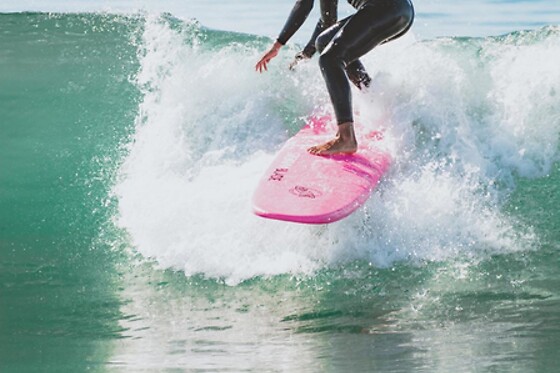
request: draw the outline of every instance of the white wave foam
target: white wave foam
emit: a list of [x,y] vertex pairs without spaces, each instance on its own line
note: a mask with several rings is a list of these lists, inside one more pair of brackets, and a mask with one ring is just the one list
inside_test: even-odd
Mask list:
[[[182,270],[188,275],[199,273],[234,284],[255,276],[288,273],[310,273],[325,266],[337,265],[353,259],[371,260],[375,265],[388,266],[399,260],[443,260],[457,256],[472,257],[487,251],[504,252],[526,248],[533,238],[529,231],[499,209],[512,186],[514,172],[534,177],[546,172],[558,153],[558,119],[548,105],[558,101],[553,94],[533,103],[533,96],[508,95],[512,87],[530,84],[525,78],[517,79],[522,63],[513,57],[534,53],[524,47],[507,46],[507,42],[440,40],[414,44],[411,37],[377,50],[364,59],[376,77],[374,87],[365,95],[355,95],[356,108],[370,127],[388,112],[385,144],[396,161],[389,176],[362,209],[340,223],[316,227],[269,221],[252,216],[249,208],[252,192],[278,146],[302,124],[301,119],[318,103],[327,103],[326,93],[315,62],[301,66],[296,74],[282,70],[293,50],[274,61],[268,74],[258,76],[252,67],[267,45],[240,44],[212,45],[213,40],[192,39],[198,33],[174,31],[160,19],[148,19],[145,30],[138,83],[145,90],[135,136],[115,190],[119,200],[119,224],[129,232],[136,249],[146,257],[155,258],[162,267]],[[524,121],[521,131],[508,117],[517,99],[529,109],[517,111]],[[512,53],[479,58],[479,50],[491,51],[501,45]],[[531,82],[530,92],[538,92],[537,82]],[[555,90],[558,79],[547,86],[548,91]],[[545,138],[551,145],[538,147]],[[546,62],[550,74],[557,74]]]

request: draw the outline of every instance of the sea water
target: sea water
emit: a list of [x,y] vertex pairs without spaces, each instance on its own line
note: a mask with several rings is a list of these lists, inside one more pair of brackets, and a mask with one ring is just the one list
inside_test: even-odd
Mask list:
[[[256,74],[253,67],[281,27],[293,2],[271,1],[4,1],[0,5],[0,166],[0,372],[157,371],[240,372],[557,372],[560,343],[560,165],[560,68],[560,3],[547,1],[477,1],[461,4],[449,1],[416,1],[416,23],[408,35],[363,57],[374,83],[368,92],[353,91],[354,107],[365,127],[384,131],[383,147],[394,157],[392,169],[365,205],[347,219],[330,225],[309,226],[264,220],[250,214],[250,197],[261,175],[283,143],[299,129],[313,110],[331,110],[315,57],[290,71],[286,68],[310,35],[318,11],[270,65],[267,74]],[[341,3],[341,16],[353,11]]]

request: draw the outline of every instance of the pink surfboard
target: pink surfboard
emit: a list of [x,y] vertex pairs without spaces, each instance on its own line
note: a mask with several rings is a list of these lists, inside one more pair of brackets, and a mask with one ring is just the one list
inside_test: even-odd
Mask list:
[[320,156],[308,154],[307,148],[325,142],[332,138],[336,130],[335,126],[327,115],[322,117],[312,117],[304,128],[303,128],[283,146],[261,179],[253,196],[253,210],[256,215],[267,218],[300,223],[315,224],[331,223],[344,218],[363,205],[390,165],[390,155],[375,148],[375,142],[382,138],[381,132],[373,132],[367,135],[358,134],[359,148],[355,154],[349,155]]

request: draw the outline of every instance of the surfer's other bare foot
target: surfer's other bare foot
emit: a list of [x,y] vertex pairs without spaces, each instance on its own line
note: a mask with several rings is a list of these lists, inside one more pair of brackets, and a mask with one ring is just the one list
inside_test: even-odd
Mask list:
[[308,152],[315,155],[323,155],[346,154],[351,154],[357,152],[357,143],[352,122],[347,122],[339,125],[336,137],[332,140],[320,145],[314,146],[308,149]]

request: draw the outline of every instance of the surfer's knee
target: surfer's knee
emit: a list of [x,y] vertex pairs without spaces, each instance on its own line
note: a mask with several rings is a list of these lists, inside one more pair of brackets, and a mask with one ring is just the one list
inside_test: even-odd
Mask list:
[[326,48],[328,49],[322,52],[319,58],[319,64],[322,70],[326,70],[334,68],[345,68],[345,63],[343,57],[335,48]]

